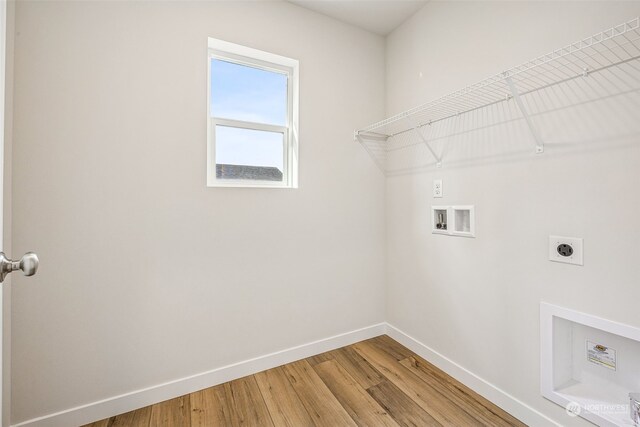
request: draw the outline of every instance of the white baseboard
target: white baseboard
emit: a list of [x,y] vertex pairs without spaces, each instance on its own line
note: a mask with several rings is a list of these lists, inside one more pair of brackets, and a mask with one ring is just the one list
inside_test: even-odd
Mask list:
[[388,323],[380,323],[363,328],[269,354],[154,386],[25,421],[12,427],[51,427],[81,425],[163,401],[298,360],[381,335],[386,334],[478,393],[525,423],[534,426],[562,426],[553,420],[492,384]]
[[163,401],[272,368],[288,363],[381,335],[386,334],[386,323],[380,323],[363,328],[269,354],[154,386],[51,414],[21,422],[13,427],[52,427],[81,425]]
[[560,424],[528,405],[494,385],[466,369],[455,362],[393,326],[386,323],[386,333],[392,338],[476,392],[526,424],[533,426],[562,426]]

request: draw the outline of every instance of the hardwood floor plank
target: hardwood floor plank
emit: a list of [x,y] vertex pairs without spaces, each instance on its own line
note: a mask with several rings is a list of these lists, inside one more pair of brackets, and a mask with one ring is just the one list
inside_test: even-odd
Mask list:
[[191,394],[192,400],[191,422],[193,426],[273,426],[272,420],[254,376],[249,376]]
[[385,426],[438,427],[505,426],[526,427],[524,424],[389,337],[378,337],[187,395],[86,425],[85,427],[117,427],[122,426],[145,427],[267,427],[271,426],[302,427]]
[[488,426],[523,426],[524,424],[500,408],[476,393],[430,363],[388,336],[383,335],[370,340],[373,344],[389,353],[417,375],[455,403],[464,408],[467,412],[483,421]]
[[224,384],[225,392],[232,411],[232,426],[249,426],[264,427],[273,426],[272,420],[254,376],[250,376],[229,382]]
[[190,426],[190,402],[189,395],[185,395],[180,397],[152,405],[151,410],[151,414],[150,425],[156,427],[186,427]]
[[285,372],[289,381],[298,395],[302,403],[313,420],[315,425],[320,426],[332,427],[341,426],[355,426],[357,425],[331,392],[306,360],[302,360],[282,366]]
[[334,360],[335,358],[334,350],[309,357],[306,359],[311,366],[314,366],[320,363],[330,360]]
[[398,425],[390,416],[357,382],[336,360],[330,360],[317,365],[313,368],[329,389],[355,422],[362,427],[375,426],[398,427]]
[[401,390],[412,399],[441,424],[445,425],[466,426],[482,426],[482,422],[467,413],[424,382],[392,356],[371,343],[366,341],[352,345],[355,350]]
[[488,426],[524,426],[524,424],[497,406],[454,379],[425,360],[416,355],[403,359],[400,363],[459,406],[464,407],[466,411],[483,422]]
[[81,427],[108,427],[109,423],[111,420],[111,418],[106,418],[108,419],[105,419],[88,424],[87,424]]
[[337,350],[335,350],[335,360],[342,365],[357,382],[365,389],[367,389],[378,384],[384,380],[384,376],[379,372],[357,352],[350,345]]
[[398,361],[405,359],[414,355],[414,353],[390,337],[386,335],[382,335],[371,339],[366,341],[391,354]]
[[295,390],[289,381],[283,367],[279,367],[261,372],[254,375],[274,424],[277,426],[306,427],[315,426],[314,422],[302,403]]
[[442,425],[437,421],[397,387],[387,379],[378,384],[368,389],[367,392],[388,412],[398,425],[405,427],[441,427]]
[[366,389],[383,381],[384,377],[363,358],[350,346],[346,346],[338,349],[307,358],[312,367],[327,361],[334,360],[340,363],[361,386]]
[[190,397],[191,405],[191,423],[192,427],[220,426],[229,426],[233,424],[232,420],[233,414],[226,395],[224,384],[208,388],[197,392],[191,393]]
[[112,418],[110,422],[108,427],[149,427],[150,423],[151,415],[151,406],[146,407],[142,408],[122,414]]

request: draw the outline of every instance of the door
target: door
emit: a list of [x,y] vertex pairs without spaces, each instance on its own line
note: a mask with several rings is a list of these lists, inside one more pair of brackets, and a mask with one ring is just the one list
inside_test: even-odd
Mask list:
[[7,288],[9,284],[4,281],[12,271],[21,270],[25,275],[30,276],[36,273],[39,261],[35,253],[29,252],[20,259],[15,261],[8,258],[4,253],[4,208],[5,204],[4,183],[5,111],[6,61],[7,31],[7,5],[6,0],[0,0],[0,283],[2,287],[0,294],[0,425],[5,426],[10,424],[8,397],[4,395],[3,391],[8,390],[8,384],[5,384],[6,376],[4,359],[5,347],[9,334],[4,321],[4,307],[10,307],[10,294]]
[[[4,235],[3,231],[4,219],[4,160],[5,108],[5,76],[6,54],[7,28],[7,5],[5,0],[1,0],[0,3],[0,251],[4,251]],[[5,387],[5,379],[3,354],[5,350],[4,346],[5,332],[4,312],[3,308],[6,301],[4,287],[0,293],[0,425],[9,425],[10,421],[7,409],[5,414],[5,402],[3,398],[3,390]]]

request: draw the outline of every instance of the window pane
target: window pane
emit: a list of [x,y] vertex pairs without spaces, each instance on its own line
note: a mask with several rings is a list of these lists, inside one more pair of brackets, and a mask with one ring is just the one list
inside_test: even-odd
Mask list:
[[237,64],[216,59],[211,59],[211,73],[210,77],[211,85],[211,114],[215,117],[285,126],[287,125],[287,76],[283,74]]
[[283,133],[261,131],[223,126],[216,126],[215,132],[216,144],[215,142],[216,175],[217,179],[235,179],[273,181],[283,181],[284,154],[283,147]]

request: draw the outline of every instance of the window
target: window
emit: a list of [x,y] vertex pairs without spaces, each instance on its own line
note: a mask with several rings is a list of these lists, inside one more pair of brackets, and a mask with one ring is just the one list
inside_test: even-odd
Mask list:
[[209,38],[208,68],[208,129],[207,186],[297,188],[297,183],[298,61],[269,53],[215,39]]

